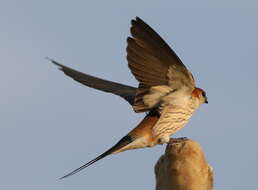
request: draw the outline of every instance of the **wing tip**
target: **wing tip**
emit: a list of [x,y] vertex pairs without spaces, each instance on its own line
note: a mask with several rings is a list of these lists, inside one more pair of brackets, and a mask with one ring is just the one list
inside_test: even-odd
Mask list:
[[138,25],[136,24],[145,23],[140,17],[136,16],[135,18],[131,20],[131,23],[132,27]]
[[58,70],[59,68],[62,72],[64,70],[62,69],[66,66],[64,66],[53,59],[49,57],[45,57],[45,59],[46,59],[52,63],[58,66]]
[[52,63],[57,65],[58,63],[56,61],[49,57],[46,57],[44,58]]
[[134,20],[133,18],[132,21],[136,21],[136,22],[140,21],[144,21],[138,16],[136,16]]
[[139,22],[143,22],[143,21],[140,17],[136,16],[136,21]]

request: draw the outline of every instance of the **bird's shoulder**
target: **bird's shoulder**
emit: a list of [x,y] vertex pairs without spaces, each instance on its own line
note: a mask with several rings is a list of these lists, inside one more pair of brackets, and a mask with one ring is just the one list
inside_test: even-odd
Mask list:
[[188,105],[191,99],[191,94],[190,90],[186,87],[183,87],[179,89],[172,89],[170,86],[164,85],[160,86],[151,87],[149,94],[145,95],[143,99],[144,103],[149,106],[152,107],[153,107],[155,103],[156,105],[164,107],[165,106],[170,105],[173,107],[184,107]]

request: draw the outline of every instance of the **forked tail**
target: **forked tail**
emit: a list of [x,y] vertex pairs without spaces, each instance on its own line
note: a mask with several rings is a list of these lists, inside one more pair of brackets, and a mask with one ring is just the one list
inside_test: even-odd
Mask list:
[[71,172],[64,176],[59,179],[63,179],[75,174],[91,165],[99,160],[100,160],[105,157],[115,152],[124,147],[132,142],[133,142],[133,141],[132,137],[128,136],[123,137],[116,145],[115,145],[105,152],[99,156],[92,160],[80,167]]

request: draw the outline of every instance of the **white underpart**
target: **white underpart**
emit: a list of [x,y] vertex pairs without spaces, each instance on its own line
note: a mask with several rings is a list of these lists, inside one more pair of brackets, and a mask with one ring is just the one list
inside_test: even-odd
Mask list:
[[179,89],[170,93],[163,97],[162,98],[162,104],[167,105],[174,105],[176,107],[186,107],[189,103],[191,100],[191,93],[187,87],[184,86]]
[[165,85],[161,85],[159,86],[155,86],[150,88],[149,93],[143,97],[143,101],[145,105],[146,105],[150,108],[156,107],[157,105],[166,104],[172,104],[178,106],[184,107],[188,104],[190,97],[189,89],[186,87],[182,87],[178,90],[173,89],[169,86]]
[[153,128],[153,135],[157,137],[162,142],[166,142],[170,137],[172,135],[182,128],[183,128],[186,123],[188,122],[196,108],[199,106],[193,106],[179,107],[172,105],[166,105],[162,110],[160,119],[159,120],[155,125]]
[[191,96],[193,90],[186,86],[182,86],[178,89],[173,89],[173,86],[165,85],[161,85],[159,86],[155,86],[150,88],[149,93],[143,97],[144,104],[151,108],[155,107],[159,107],[161,115],[160,118],[153,128],[153,135],[158,138],[160,143],[168,143],[171,135],[175,133],[183,127],[188,122],[196,108],[200,105],[200,100]]
[[[171,135],[175,133],[183,127],[188,122],[192,115],[195,110],[199,107],[200,103],[199,98],[191,98],[191,93],[187,87],[183,87],[178,90],[169,92],[168,87],[160,86],[156,86],[151,97],[156,99],[155,100],[160,107],[161,112],[161,116],[159,120],[153,128],[153,135],[159,138],[161,143],[169,142],[168,141]],[[150,98],[145,101],[151,102]]]
[[152,108],[159,104],[162,100],[162,98],[174,90],[169,87],[170,86],[165,85],[161,85],[159,86],[155,86],[150,88],[149,93],[143,97],[143,101],[145,105],[146,105],[150,108]]

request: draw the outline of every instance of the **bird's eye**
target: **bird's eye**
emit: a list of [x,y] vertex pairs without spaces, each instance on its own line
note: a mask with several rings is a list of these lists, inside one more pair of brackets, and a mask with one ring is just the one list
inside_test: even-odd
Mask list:
[[206,97],[206,94],[203,90],[202,95],[204,97]]

